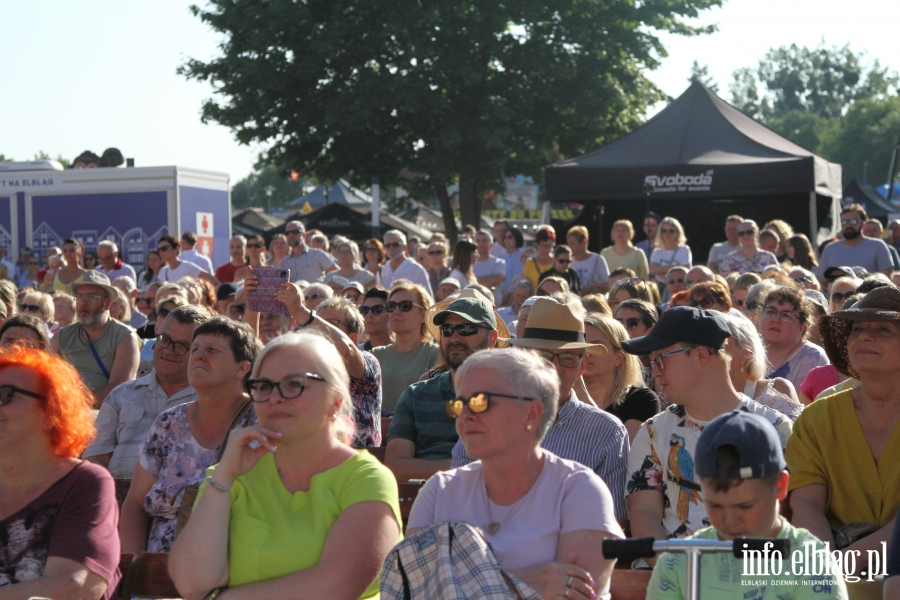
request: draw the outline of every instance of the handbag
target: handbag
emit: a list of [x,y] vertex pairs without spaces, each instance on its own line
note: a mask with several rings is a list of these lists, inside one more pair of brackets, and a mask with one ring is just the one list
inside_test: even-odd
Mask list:
[[[192,513],[193,507],[198,495],[200,484],[186,484],[174,495],[172,503],[181,495],[181,502],[177,517],[175,534],[177,538],[186,525]],[[250,413],[247,409],[252,402],[248,399],[240,407],[233,418],[224,438],[219,446],[214,464],[221,462],[227,443],[230,434],[238,423],[243,419],[245,420],[241,427],[246,426],[246,420]]]
[[539,600],[543,597],[527,584],[503,570],[481,530],[465,522],[447,521],[425,528],[399,543],[387,557],[381,574],[380,593],[381,600],[464,600],[475,598],[482,600]]

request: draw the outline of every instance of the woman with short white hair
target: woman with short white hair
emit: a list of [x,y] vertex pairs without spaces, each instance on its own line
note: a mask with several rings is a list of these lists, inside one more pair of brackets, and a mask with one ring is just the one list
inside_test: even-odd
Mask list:
[[649,271],[655,282],[663,282],[667,273],[673,266],[680,265],[690,269],[692,265],[692,256],[690,247],[686,243],[686,239],[683,227],[678,220],[672,217],[666,217],[660,222],[657,232],[654,249],[651,255]]
[[742,316],[736,316],[730,313],[719,313],[733,334],[726,342],[726,351],[731,357],[729,373],[734,388],[757,402],[782,413],[793,421],[799,416],[803,409],[803,405],[798,398],[796,390],[791,382],[781,377],[766,379],[765,374],[770,369],[767,363],[765,346],[759,332],[750,320]]
[[390,471],[368,452],[359,452],[350,447],[354,429],[348,372],[334,344],[317,332],[288,333],[271,341],[257,358],[247,388],[259,419],[259,426],[232,432],[220,464],[210,469],[189,522],[173,546],[168,567],[174,582],[185,598],[244,597],[262,598],[296,596],[298,589],[309,598],[371,598],[379,594],[378,574],[388,553],[401,537],[401,519],[396,481]]
[[558,412],[559,378],[552,365],[532,352],[516,348],[481,350],[470,356],[456,372],[454,385],[458,398],[447,403],[448,414],[457,418],[456,427],[468,455],[477,462],[432,476],[419,493],[409,519],[407,537],[428,526],[445,521],[461,521],[482,528],[503,568],[548,598],[586,599],[596,597],[609,599],[609,582],[615,562],[602,558],[602,539],[624,537],[613,513],[613,500],[605,483],[588,468],[545,451],[539,445]]

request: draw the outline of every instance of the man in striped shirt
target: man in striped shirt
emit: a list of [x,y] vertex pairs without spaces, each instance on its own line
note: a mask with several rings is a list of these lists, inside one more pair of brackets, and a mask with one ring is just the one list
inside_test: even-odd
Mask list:
[[[570,307],[559,303],[555,299],[542,297],[533,304],[522,338],[503,339],[509,344],[535,350],[554,365],[560,378],[560,397],[557,417],[541,443],[542,448],[560,457],[580,463],[594,470],[605,482],[613,498],[615,516],[620,522],[628,518],[624,498],[624,483],[629,447],[627,431],[619,419],[604,411],[579,401],[573,391],[573,386],[586,370],[588,353],[606,354],[605,346],[585,343],[583,321],[575,315]],[[452,450],[451,467],[459,467],[471,462],[461,441]]]

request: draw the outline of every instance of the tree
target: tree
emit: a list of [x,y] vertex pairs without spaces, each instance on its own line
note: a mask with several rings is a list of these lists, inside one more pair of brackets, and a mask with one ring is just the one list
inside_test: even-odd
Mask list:
[[864,163],[869,163],[869,172],[878,177],[887,173],[891,151],[900,133],[900,99],[897,95],[899,79],[897,74],[881,66],[878,60],[868,63],[864,53],[856,54],[848,47],[826,47],[822,42],[816,50],[794,45],[772,49],[755,66],[737,70],[730,88],[734,105],[797,144],[831,161],[842,164],[845,183],[854,178],[863,179]]
[[299,178],[294,180],[289,177],[283,177],[276,168],[270,165],[265,165],[259,170],[249,175],[234,185],[232,189],[232,206],[236,208],[261,207],[267,206],[267,188],[272,187],[271,207],[283,207],[290,201],[303,195],[303,188],[308,182]]
[[688,79],[689,82],[698,81],[715,93],[718,93],[719,89],[712,77],[709,73],[707,65],[700,66],[698,61],[694,59],[691,69],[691,73]]
[[38,151],[40,152],[35,153],[33,160],[37,161],[44,160],[55,160],[61,164],[64,169],[69,168],[71,161],[67,159],[62,157],[59,153],[55,159],[54,159],[48,154],[42,150]]
[[[191,10],[222,36],[221,55],[207,62],[188,60],[178,71],[188,78],[211,82],[218,97],[204,102],[201,119],[230,127],[239,142],[267,145],[261,161],[325,181],[346,177],[354,184],[367,187],[374,175],[385,185],[400,183],[415,193],[426,191],[439,197],[449,236],[456,232],[446,187],[458,180],[462,222],[476,224],[480,217],[482,192],[500,187],[507,172],[541,177],[545,165],[609,141],[636,128],[648,107],[665,97],[643,74],[666,54],[654,31],[692,35],[714,30],[689,26],[685,21],[722,0],[648,0],[636,3],[611,0],[517,0],[501,3],[443,0],[400,2],[381,0],[268,0],[212,0],[207,8]],[[412,181],[400,179],[401,170],[416,174]]]
[[13,162],[14,160],[15,159],[11,157],[7,157],[3,154],[0,154],[0,162]]

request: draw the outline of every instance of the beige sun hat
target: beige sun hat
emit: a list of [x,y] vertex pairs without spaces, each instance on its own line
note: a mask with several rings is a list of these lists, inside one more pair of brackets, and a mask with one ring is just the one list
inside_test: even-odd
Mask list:
[[[443,312],[449,307],[452,302],[461,298],[475,298],[486,301],[487,305],[492,307],[492,299],[487,298],[480,292],[473,288],[467,288],[460,293],[450,298],[435,304],[426,311],[426,325],[433,338],[439,342],[441,338],[440,327],[434,323],[434,317]],[[505,347],[509,345],[500,339],[510,337],[510,333],[506,324],[497,312],[491,307],[495,318],[498,335],[497,347]]]
[[510,345],[536,349],[571,350],[586,349],[589,354],[604,355],[609,351],[601,344],[592,344],[585,341],[584,322],[576,317],[569,306],[562,304],[551,298],[545,297],[540,297],[534,303],[528,316],[522,338],[509,338],[502,340]]
[[70,283],[66,285],[67,292],[73,296],[77,293],[77,289],[81,286],[86,285],[92,285],[100,287],[106,291],[112,303],[120,296],[120,291],[115,287],[111,285],[108,277],[104,274],[94,270],[88,270],[83,274],[81,279]]

